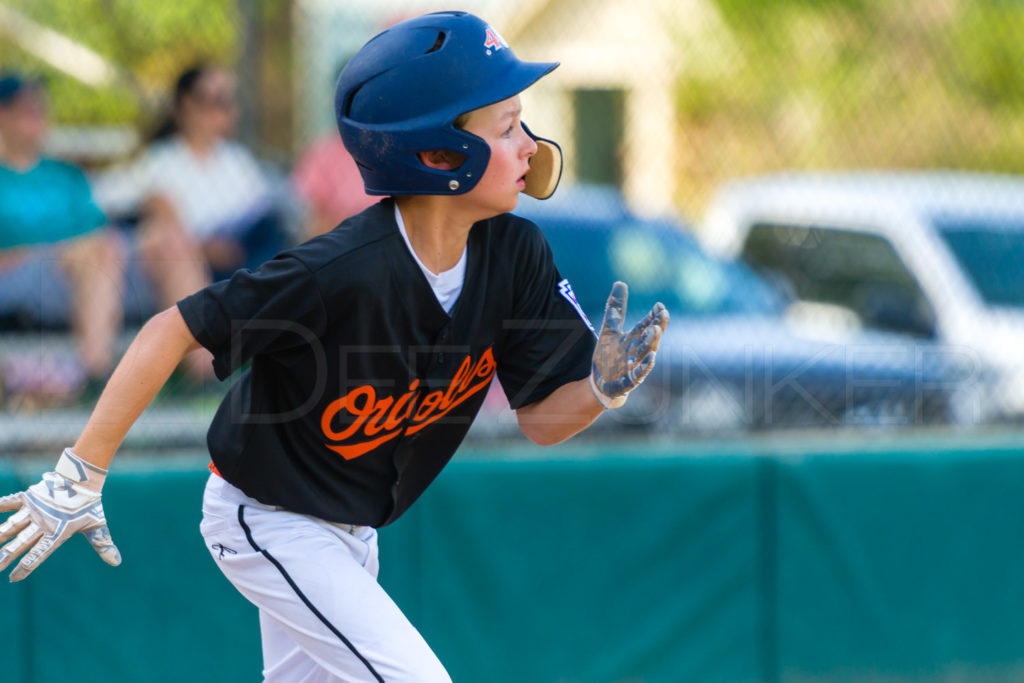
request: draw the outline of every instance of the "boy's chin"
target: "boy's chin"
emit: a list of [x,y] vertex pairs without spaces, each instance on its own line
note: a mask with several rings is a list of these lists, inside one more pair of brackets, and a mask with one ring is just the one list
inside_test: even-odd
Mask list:
[[518,200],[519,198],[517,194],[514,199],[509,202],[509,204],[501,209],[500,213],[509,213],[513,211],[517,208],[518,204]]
[[501,203],[496,202],[489,205],[488,208],[490,213],[494,216],[514,211],[518,205],[519,196],[517,195]]
[[472,192],[452,199],[460,199],[463,201],[467,201],[476,208],[484,211],[491,217],[514,211],[518,205],[520,194],[519,192],[511,193],[500,199],[494,197],[486,198],[479,196],[471,198]]

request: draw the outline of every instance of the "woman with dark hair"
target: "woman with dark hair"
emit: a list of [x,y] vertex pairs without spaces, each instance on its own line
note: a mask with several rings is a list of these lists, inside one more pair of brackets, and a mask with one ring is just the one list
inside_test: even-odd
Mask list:
[[[222,279],[241,267],[256,267],[285,246],[281,221],[274,211],[269,183],[252,154],[241,145],[231,140],[238,117],[235,79],[229,71],[219,66],[197,65],[185,70],[175,82],[171,112],[137,162],[114,182],[102,185],[97,192],[106,209],[115,213],[144,209],[147,218],[167,227],[160,232],[180,233],[191,243],[190,250],[201,255],[213,279]],[[179,298],[197,287],[176,293]]]

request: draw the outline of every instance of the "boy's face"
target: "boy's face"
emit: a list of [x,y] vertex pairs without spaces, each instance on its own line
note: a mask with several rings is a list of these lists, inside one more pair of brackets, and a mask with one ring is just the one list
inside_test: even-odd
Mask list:
[[478,136],[489,145],[491,153],[488,165],[483,176],[474,188],[463,196],[468,201],[478,204],[491,215],[512,211],[517,205],[519,194],[525,187],[524,177],[529,170],[529,160],[537,150],[536,142],[527,135],[520,122],[521,105],[519,95],[471,112],[464,126],[464,130]]

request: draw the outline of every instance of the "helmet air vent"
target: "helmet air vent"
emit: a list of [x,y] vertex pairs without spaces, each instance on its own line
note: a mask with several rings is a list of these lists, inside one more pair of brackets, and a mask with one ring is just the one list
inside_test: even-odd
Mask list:
[[446,41],[446,35],[444,31],[439,31],[436,39],[432,47],[423,54],[429,54],[438,51],[443,46]]

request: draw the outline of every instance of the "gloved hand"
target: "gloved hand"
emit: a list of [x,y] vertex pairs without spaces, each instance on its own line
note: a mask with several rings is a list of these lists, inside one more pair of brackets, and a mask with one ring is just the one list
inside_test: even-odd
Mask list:
[[101,501],[101,491],[107,472],[79,458],[69,449],[65,449],[53,472],[43,473],[41,481],[22,492],[0,497],[0,511],[16,511],[0,527],[0,543],[13,539],[0,549],[0,572],[26,549],[31,548],[10,574],[10,582],[16,582],[25,578],[59,546],[76,532],[81,531],[104,560],[115,567],[121,563],[120,553],[112,541],[105,519]]
[[615,282],[608,300],[593,359],[590,381],[593,394],[605,409],[616,409],[625,403],[628,393],[639,385],[653,369],[656,353],[661,337],[669,322],[669,313],[660,302],[626,334],[621,331],[628,297],[628,286],[622,282]]

